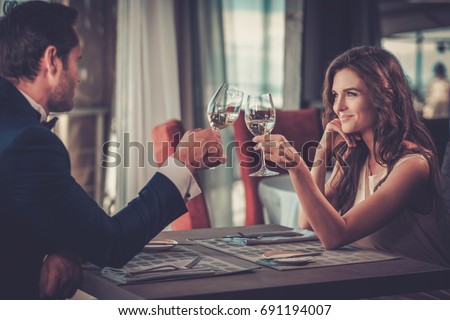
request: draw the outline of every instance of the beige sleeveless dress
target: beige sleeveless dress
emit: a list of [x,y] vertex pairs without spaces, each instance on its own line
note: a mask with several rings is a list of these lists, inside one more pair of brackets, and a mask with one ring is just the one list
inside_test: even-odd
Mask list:
[[[450,266],[450,227],[445,216],[446,212],[434,209],[427,215],[417,213],[412,210],[406,210],[397,215],[394,219],[380,229],[370,235],[358,240],[353,244],[363,247],[384,250],[415,259],[435,264],[446,266]],[[355,200],[355,205],[367,199],[373,192],[374,188],[377,184],[387,173],[387,169],[383,172],[373,175],[369,175],[367,161],[361,171],[357,194]],[[414,157],[418,157],[425,159],[422,155],[416,154],[411,154],[402,158],[396,163],[394,167]]]

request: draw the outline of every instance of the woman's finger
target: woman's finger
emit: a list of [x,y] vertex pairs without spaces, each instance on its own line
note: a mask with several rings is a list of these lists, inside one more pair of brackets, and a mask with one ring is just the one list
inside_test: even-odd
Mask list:
[[[335,132],[341,136],[346,142],[348,146],[348,147],[352,148],[356,147],[356,140],[360,140],[362,138],[357,134],[348,134],[344,132],[343,132],[340,120],[336,119],[334,119],[328,123],[326,127],[326,132],[331,132],[331,133]],[[334,143],[338,142],[335,137],[335,139]]]

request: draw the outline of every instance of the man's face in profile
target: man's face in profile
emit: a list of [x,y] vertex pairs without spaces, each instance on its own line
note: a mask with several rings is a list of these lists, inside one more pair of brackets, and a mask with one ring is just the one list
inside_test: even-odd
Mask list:
[[78,45],[72,49],[69,54],[67,64],[68,65],[64,66],[60,76],[59,83],[53,92],[50,94],[48,102],[48,110],[51,112],[66,112],[72,110],[74,106],[74,100],[75,92],[77,85],[80,81],[80,78],[78,70],[78,62],[81,58],[82,52],[81,46]]

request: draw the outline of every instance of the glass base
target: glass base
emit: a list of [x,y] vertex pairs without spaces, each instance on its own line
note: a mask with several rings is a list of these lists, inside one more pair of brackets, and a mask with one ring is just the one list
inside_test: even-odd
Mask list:
[[216,166],[207,168],[210,170],[215,170],[215,169],[220,167],[224,164],[223,163]]
[[267,168],[263,167],[258,171],[249,175],[249,176],[253,177],[257,177],[272,176],[279,175],[279,173],[274,171],[268,170]]

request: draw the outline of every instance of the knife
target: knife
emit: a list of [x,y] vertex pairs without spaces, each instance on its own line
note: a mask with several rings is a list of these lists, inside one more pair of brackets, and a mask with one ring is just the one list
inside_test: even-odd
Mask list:
[[265,260],[274,260],[285,259],[301,257],[321,256],[324,254],[321,252],[316,252],[314,253],[310,253],[294,254],[290,255],[286,254],[287,255],[281,256],[282,255],[271,257],[264,257]]

